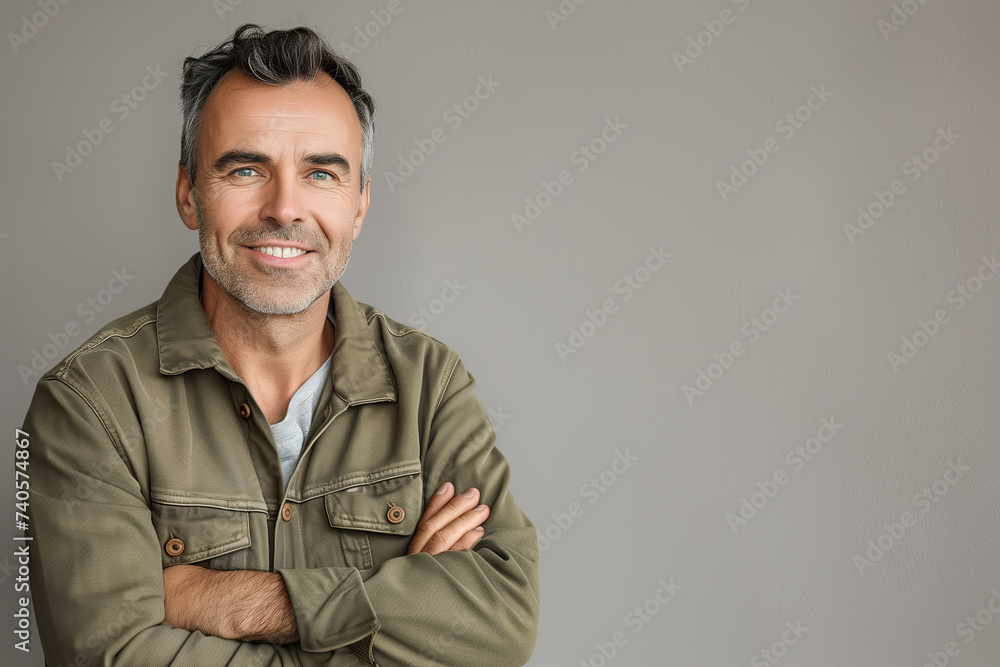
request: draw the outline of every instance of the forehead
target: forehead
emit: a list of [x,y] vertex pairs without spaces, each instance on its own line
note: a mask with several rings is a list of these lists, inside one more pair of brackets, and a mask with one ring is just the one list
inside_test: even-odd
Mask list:
[[323,71],[313,79],[277,85],[263,83],[250,78],[235,69],[225,74],[210,95],[204,109],[199,138],[199,151],[219,152],[235,148],[276,149],[291,142],[304,148],[317,149],[323,148],[341,150],[348,158],[360,159],[360,123],[353,104],[344,88]]

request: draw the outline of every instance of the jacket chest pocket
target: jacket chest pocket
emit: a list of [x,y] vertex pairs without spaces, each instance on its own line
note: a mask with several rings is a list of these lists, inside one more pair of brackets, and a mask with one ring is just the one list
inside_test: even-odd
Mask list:
[[422,513],[424,500],[422,478],[418,471],[401,474],[397,471],[394,476],[352,486],[325,495],[325,510],[330,527],[338,531],[347,564],[362,569],[371,568],[391,558],[404,555]]
[[251,535],[251,511],[225,508],[194,501],[177,500],[174,496],[168,501],[154,497],[151,504],[152,521],[158,539],[163,567],[174,565],[207,561],[206,565],[212,569],[228,570],[233,569],[252,569],[250,557]]

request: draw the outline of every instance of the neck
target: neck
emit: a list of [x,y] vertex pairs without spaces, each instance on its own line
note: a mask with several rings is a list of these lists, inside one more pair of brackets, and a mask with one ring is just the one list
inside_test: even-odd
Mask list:
[[244,381],[271,425],[282,420],[295,391],[329,358],[334,346],[334,329],[327,317],[330,293],[326,293],[303,311],[292,315],[268,315],[253,311],[227,293],[205,271],[202,294],[202,303],[209,323],[227,362]]

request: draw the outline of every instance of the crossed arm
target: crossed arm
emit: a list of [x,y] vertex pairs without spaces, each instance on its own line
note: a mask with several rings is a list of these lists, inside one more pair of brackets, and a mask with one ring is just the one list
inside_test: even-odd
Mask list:
[[[176,565],[164,569],[165,621],[173,627],[227,639],[285,644],[299,641],[298,629],[288,593],[281,574],[274,572],[239,570],[228,571],[207,569],[196,565]],[[426,553],[430,554],[471,549],[485,533],[481,525],[489,516],[489,507],[478,504],[480,493],[475,487],[457,496],[453,484],[445,481],[431,499],[410,542],[407,554]]]
[[[473,394],[474,381],[459,360],[423,436],[422,467],[434,480],[446,473],[452,482],[430,499],[405,557],[391,558],[373,567],[289,567],[273,572],[207,570],[194,565],[161,566],[163,546],[150,519],[149,499],[142,486],[149,474],[143,450],[128,444],[109,415],[129,415],[129,405],[108,404],[86,374],[46,379],[37,389],[23,429],[33,435],[31,589],[45,658],[54,664],[82,664],[83,659],[107,665],[345,665],[357,662],[398,666],[478,664],[508,667],[528,662],[537,633],[539,603],[536,530],[508,493],[509,467],[494,445],[487,414]],[[456,500],[454,487],[475,487],[482,495]],[[493,528],[471,533],[488,518]],[[473,510],[484,499],[489,510]]]

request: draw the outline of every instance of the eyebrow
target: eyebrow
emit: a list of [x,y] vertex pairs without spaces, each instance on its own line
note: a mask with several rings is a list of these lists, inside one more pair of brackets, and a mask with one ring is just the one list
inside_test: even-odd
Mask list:
[[[272,165],[273,161],[269,156],[262,153],[244,150],[231,150],[222,154],[213,164],[213,169],[217,171],[223,171],[231,167],[242,164],[254,163]],[[351,174],[350,163],[344,156],[336,152],[328,153],[309,154],[304,157],[304,163],[314,166],[337,167],[346,174],[349,178]]]

